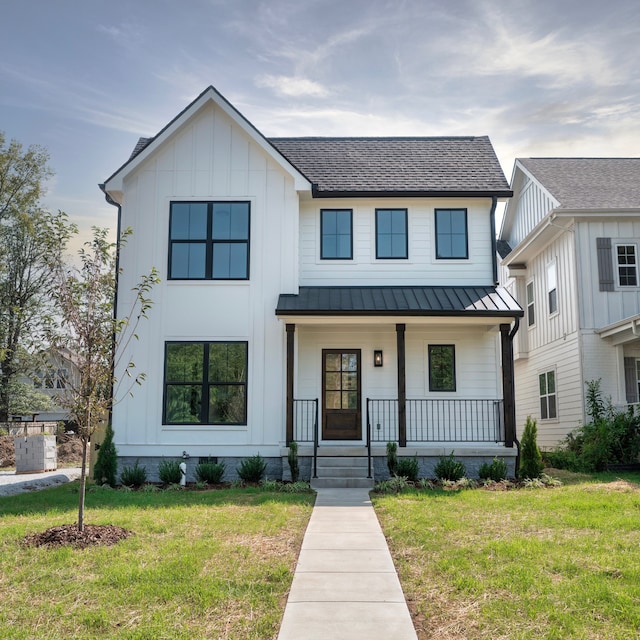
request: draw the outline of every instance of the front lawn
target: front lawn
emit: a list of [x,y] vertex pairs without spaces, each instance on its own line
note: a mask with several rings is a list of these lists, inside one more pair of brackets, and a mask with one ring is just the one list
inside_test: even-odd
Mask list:
[[640,625],[640,475],[625,474],[623,480],[613,475],[576,476],[563,472],[563,487],[501,491],[472,490],[450,491],[412,491],[394,495],[373,495],[373,503],[387,538],[420,639],[560,639],[627,640],[638,636]]
[[276,638],[298,554],[315,496],[311,494],[287,494],[259,489],[229,489],[212,491],[128,492],[98,489],[87,494],[85,521],[89,524],[111,524],[130,530],[135,534],[111,547],[93,547],[84,549],[31,547],[23,545],[23,537],[57,525],[74,523],[77,513],[77,483],[34,493],[0,498],[0,639],[114,638],[141,639],[204,639],[261,640]]

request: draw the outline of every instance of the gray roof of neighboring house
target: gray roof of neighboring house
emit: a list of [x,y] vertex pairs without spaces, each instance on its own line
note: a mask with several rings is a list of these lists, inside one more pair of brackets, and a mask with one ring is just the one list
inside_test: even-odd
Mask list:
[[508,242],[499,238],[496,243],[496,248],[499,255],[503,260],[510,253],[512,249]]
[[[431,137],[373,138],[273,138],[267,139],[280,153],[314,185],[314,195],[320,197],[391,194],[402,195],[427,195],[512,196],[511,192],[488,136],[475,137]],[[131,155],[131,160],[154,139],[140,137]]]
[[538,180],[560,203],[560,209],[619,209],[640,208],[640,158],[519,158],[518,162]]
[[515,317],[524,315],[522,309],[511,295],[504,288],[492,286],[395,286],[373,287],[341,286],[343,287],[300,287],[298,294],[280,294],[275,315],[284,316],[308,315],[329,316],[444,316],[466,315]]
[[324,138],[319,137],[299,138],[272,138],[268,141],[293,165],[313,183],[315,195],[322,196],[395,194],[400,195],[457,195],[508,196],[512,193],[488,137],[475,137]]

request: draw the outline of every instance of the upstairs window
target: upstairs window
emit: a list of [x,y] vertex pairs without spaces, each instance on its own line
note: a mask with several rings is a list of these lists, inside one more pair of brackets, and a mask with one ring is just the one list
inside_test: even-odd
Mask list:
[[468,259],[468,251],[467,209],[435,209],[436,259]]
[[428,352],[429,380],[429,391],[456,391],[455,355],[455,345],[428,345]]
[[526,286],[526,295],[527,317],[527,323],[529,327],[534,326],[535,324],[535,308],[534,285],[534,281],[529,281]]
[[557,287],[557,280],[556,265],[555,261],[547,265],[547,281],[548,303],[549,314],[555,314],[558,310]]
[[407,209],[376,209],[376,259],[406,259],[408,256]]
[[638,286],[637,267],[636,246],[632,244],[628,245],[616,245],[617,270],[619,287],[634,287]]
[[248,342],[171,342],[166,344],[165,361],[164,424],[174,424],[246,425],[247,375]]
[[348,209],[331,210],[325,209],[321,211],[321,259],[352,259],[352,210]]
[[169,279],[233,280],[249,279],[250,202],[172,202],[170,214],[170,236]]
[[541,419],[553,419],[557,418],[557,403],[555,377],[555,371],[549,371],[539,375],[539,385],[540,405]]

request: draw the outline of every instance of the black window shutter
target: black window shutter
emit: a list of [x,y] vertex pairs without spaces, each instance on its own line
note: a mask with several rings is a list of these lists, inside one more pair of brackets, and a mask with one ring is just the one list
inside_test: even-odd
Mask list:
[[638,388],[636,376],[636,362],[635,358],[625,357],[624,360],[625,384],[626,398],[627,403],[638,403]]
[[612,256],[611,243],[611,238],[596,238],[599,281],[599,291],[614,291],[614,280]]

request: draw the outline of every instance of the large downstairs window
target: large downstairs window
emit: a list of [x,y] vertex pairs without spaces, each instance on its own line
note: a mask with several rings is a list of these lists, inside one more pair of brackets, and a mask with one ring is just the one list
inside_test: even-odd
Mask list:
[[456,391],[455,350],[455,345],[428,345],[429,388],[430,392],[445,391]]
[[244,425],[247,421],[247,364],[248,342],[168,342],[165,346],[165,355],[164,424]]
[[169,260],[169,279],[230,280],[249,279],[250,202],[172,202],[170,213]]
[[540,405],[541,419],[553,419],[557,418],[557,400],[556,393],[555,372],[554,370],[539,374],[539,389]]

